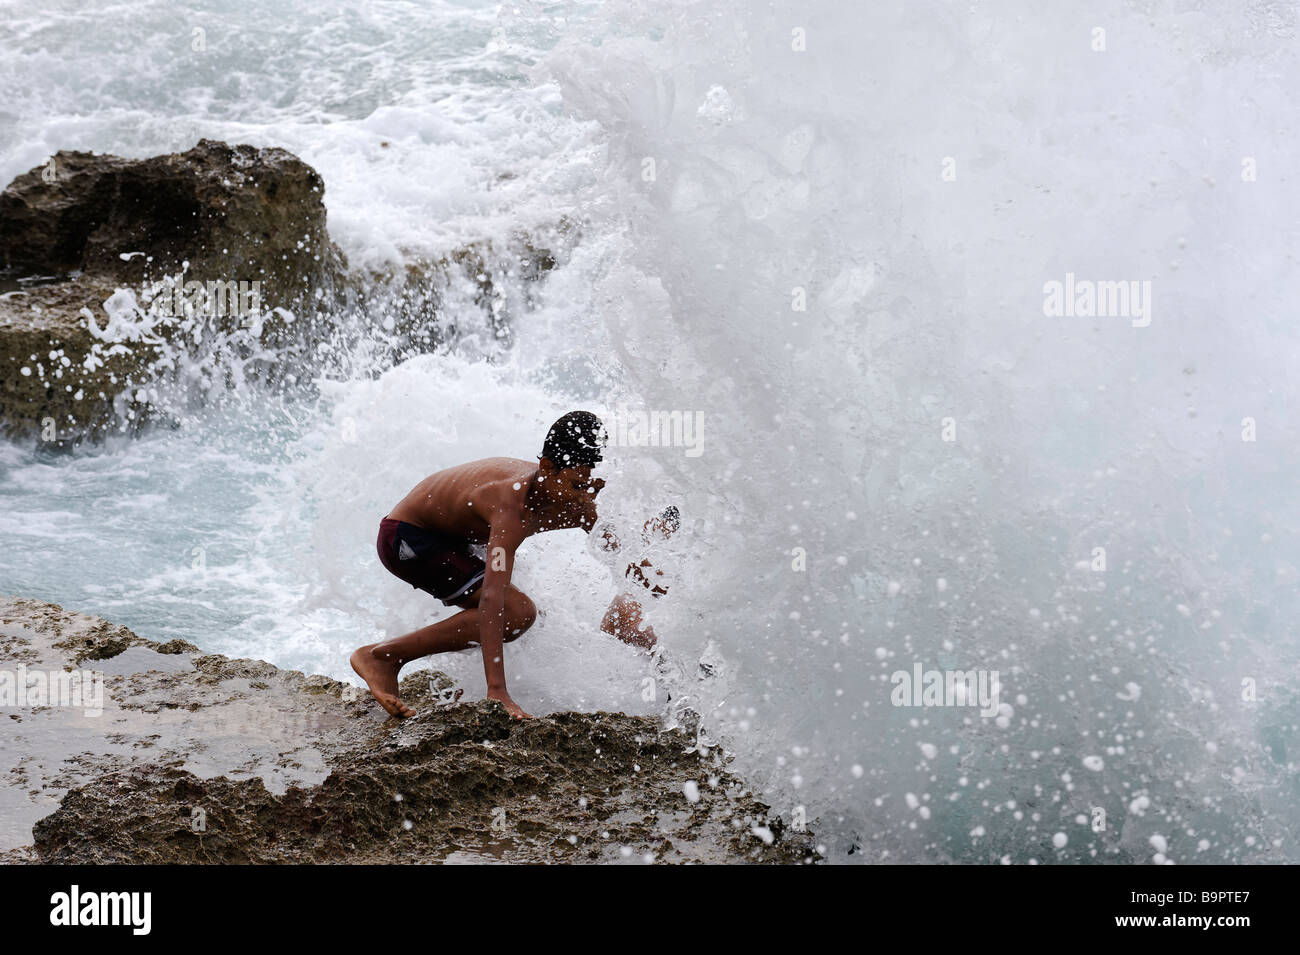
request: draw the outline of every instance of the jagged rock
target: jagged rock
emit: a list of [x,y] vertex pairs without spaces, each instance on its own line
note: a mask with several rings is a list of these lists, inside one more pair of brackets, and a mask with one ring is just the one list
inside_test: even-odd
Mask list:
[[[143,419],[147,403],[128,389],[149,379],[144,372],[167,342],[250,326],[249,345],[276,345],[290,335],[286,310],[298,322],[311,321],[315,302],[331,296],[345,262],[327,235],[323,180],[312,168],[285,150],[202,140],[188,152],[138,160],[62,150],[46,164],[17,177],[0,196],[0,425],[9,433],[39,433],[58,445],[102,430],[108,423]],[[154,282],[195,282],[223,293],[209,300],[190,292],[199,307],[188,314],[163,314],[156,302],[177,303],[174,295],[155,294]],[[103,335],[134,304],[120,295],[113,310],[104,307],[117,289],[127,289],[151,320],[135,322],[129,335]],[[255,283],[262,320],[230,306],[231,283]]]
[[729,770],[716,747],[706,757],[690,739],[650,718],[613,713],[561,713],[526,721],[513,721],[498,703],[450,703],[456,691],[448,677],[430,670],[406,676],[401,690],[418,714],[405,722],[388,718],[367,693],[328,678],[281,670],[265,662],[202,654],[187,646],[159,646],[94,617],[20,598],[0,598],[0,668],[61,669],[77,661],[103,669],[106,693],[97,718],[60,705],[9,711],[9,744],[0,757],[0,859],[11,862],[94,863],[617,862],[621,861],[802,863],[816,860],[810,833],[787,831]]
[[[232,367],[265,385],[298,388],[312,377],[337,336],[371,338],[374,361],[397,361],[435,348],[459,332],[456,320],[441,321],[445,296],[454,289],[452,314],[468,309],[480,313],[488,332],[503,348],[510,343],[514,314],[533,305],[530,285],[557,264],[550,246],[570,246],[578,234],[577,224],[565,217],[537,234],[511,233],[500,246],[480,240],[433,259],[409,252],[402,269],[351,271],[327,235],[321,177],[287,151],[202,141],[188,152],[139,160],[77,152],[59,152],[46,164],[16,178],[0,197],[0,432],[37,436],[47,447],[74,445],[110,431],[133,433],[143,424],[165,417],[171,402],[159,398],[156,385],[190,359],[176,394],[201,403],[203,393],[228,389]],[[231,283],[258,282],[258,316],[230,310]],[[215,284],[211,299],[187,290],[189,283]],[[350,353],[347,339],[337,352]]]
[[[322,178],[309,166],[285,150],[202,140],[187,152],[136,160],[84,152],[59,151],[47,165],[18,176],[0,196],[0,268],[25,274],[99,273],[138,283],[150,276],[174,271],[188,260],[192,274],[217,278],[261,278],[274,300],[294,300],[338,264],[326,230]],[[145,253],[123,261],[123,253]]]
[[555,226],[532,235],[516,231],[500,246],[485,241],[471,242],[438,259],[409,254],[401,269],[371,270],[363,277],[352,274],[342,288],[346,310],[352,314],[370,316],[384,324],[395,355],[400,358],[432,350],[440,342],[454,338],[458,334],[457,308],[443,308],[448,289],[458,286],[468,293],[459,305],[470,305],[477,314],[474,326],[485,325],[489,333],[504,348],[513,343],[513,323],[518,313],[535,305],[532,285],[557,266],[556,254],[541,244],[563,247],[575,241],[579,233],[573,222],[563,216]]

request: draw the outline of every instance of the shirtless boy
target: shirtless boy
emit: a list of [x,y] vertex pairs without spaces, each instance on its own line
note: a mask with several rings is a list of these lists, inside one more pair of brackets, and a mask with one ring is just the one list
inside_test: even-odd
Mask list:
[[[461,610],[451,617],[394,639],[357,648],[349,662],[387,712],[402,719],[415,712],[398,698],[398,673],[404,664],[426,655],[481,646],[489,700],[499,700],[514,718],[529,717],[507,692],[503,660],[503,644],[519,638],[535,621],[536,608],[531,599],[511,583],[515,551],[525,538],[546,531],[580,527],[589,533],[596,522],[595,498],[606,482],[591,477],[592,467],[600,462],[604,431],[601,420],[589,412],[573,411],[556,421],[549,431],[538,464],[512,458],[489,458],[446,469],[424,479],[381,521],[377,543],[380,561],[395,576]],[[471,550],[473,544],[486,545],[486,562]]]

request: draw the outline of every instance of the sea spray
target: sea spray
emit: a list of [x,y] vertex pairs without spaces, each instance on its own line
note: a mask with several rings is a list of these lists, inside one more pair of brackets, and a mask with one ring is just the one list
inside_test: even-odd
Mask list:
[[[694,461],[665,451],[646,473],[621,472],[648,492],[661,480],[705,525],[692,542],[705,553],[661,628],[681,645],[713,640],[740,675],[727,696],[704,710],[780,807],[818,819],[834,857],[842,860],[1145,861],[1150,816],[1126,811],[1136,793],[1184,833],[1180,862],[1294,858],[1298,819],[1286,796],[1286,726],[1294,724],[1296,639],[1282,623],[1297,607],[1296,506],[1288,488],[1296,434],[1293,381],[1281,356],[1295,350],[1294,332],[1278,321],[1294,291],[1285,212],[1296,200],[1294,183],[1238,177],[1246,158],[1263,149],[1294,160],[1287,133],[1262,133],[1295,74],[1294,15],[1264,4],[1228,18],[1174,5],[1105,4],[1081,19],[1053,9],[1028,18],[1013,4],[735,4],[680,5],[612,2],[545,61],[572,111],[600,123],[607,137],[605,206],[626,222],[625,241],[597,289],[612,346],[641,407],[703,409],[709,450]],[[987,718],[958,707],[919,712],[890,705],[888,675],[920,665],[1001,671],[1003,703]],[[1084,312],[1044,315],[1044,283],[1075,273],[1110,287],[1137,280],[1158,317],[1119,321]],[[1268,449],[1254,438],[1259,414],[1275,429]],[[1096,774],[1077,768],[1100,747],[1107,759]],[[1051,836],[1061,824],[1080,828],[1059,846]],[[1247,89],[1253,109],[1228,107]],[[1200,128],[1221,131],[1208,148]]]

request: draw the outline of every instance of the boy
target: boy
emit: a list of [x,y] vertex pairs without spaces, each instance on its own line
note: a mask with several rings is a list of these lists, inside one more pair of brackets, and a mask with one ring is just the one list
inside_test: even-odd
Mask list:
[[[386,712],[403,719],[415,712],[398,698],[398,673],[404,664],[425,655],[481,646],[489,700],[498,700],[514,718],[529,718],[507,692],[503,661],[503,643],[519,638],[535,621],[536,609],[530,598],[510,583],[515,551],[525,538],[545,531],[578,527],[589,533],[596,522],[595,498],[606,482],[591,478],[592,467],[600,461],[605,430],[599,418],[586,411],[571,411],[550,427],[537,466],[519,459],[489,458],[446,469],[424,479],[381,521],[377,544],[380,561],[394,575],[462,612],[398,638],[361,647],[352,654],[350,663]],[[485,543],[487,563],[470,548]]]

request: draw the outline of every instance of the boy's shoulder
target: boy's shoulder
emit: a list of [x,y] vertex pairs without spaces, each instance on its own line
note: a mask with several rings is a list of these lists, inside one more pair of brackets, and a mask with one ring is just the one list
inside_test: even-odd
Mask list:
[[503,477],[510,475],[528,474],[537,468],[537,463],[509,457],[492,457],[475,460],[459,466],[458,469],[465,469],[489,473],[495,473]]
[[432,478],[442,478],[449,483],[469,487],[483,487],[495,483],[523,480],[537,465],[522,460],[502,457],[475,460],[452,466],[435,473]]
[[474,480],[465,490],[475,499],[488,506],[484,508],[503,516],[518,516],[521,520],[526,507],[527,486],[536,467],[523,460],[504,458],[494,458],[476,462],[482,466],[475,472]]

